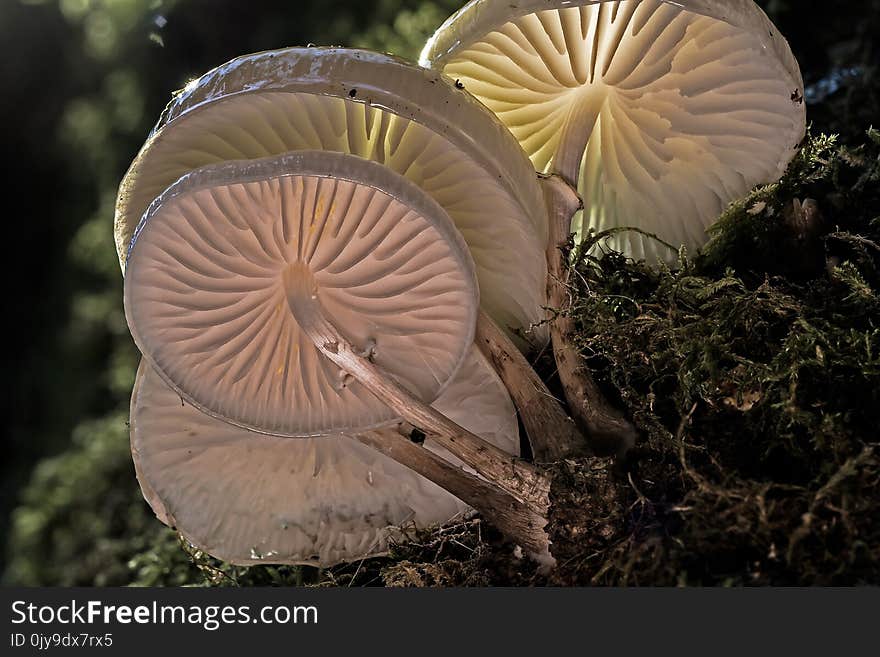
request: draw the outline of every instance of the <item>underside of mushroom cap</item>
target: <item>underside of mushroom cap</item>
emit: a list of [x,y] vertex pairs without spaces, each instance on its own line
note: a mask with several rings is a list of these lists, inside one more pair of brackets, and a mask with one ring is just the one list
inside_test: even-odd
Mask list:
[[[544,319],[546,265],[543,257],[547,236],[546,214],[532,166],[509,131],[481,104],[438,74],[389,56],[365,51],[333,48],[294,48],[240,57],[212,71],[187,86],[171,104],[121,183],[116,215],[116,238],[122,264],[135,227],[151,201],[177,178],[198,167],[228,160],[256,159],[292,151],[311,149],[349,153],[379,162],[416,184],[446,210],[467,242],[475,261],[484,309],[503,327],[517,330]],[[547,337],[541,328],[532,336],[537,343]]]
[[[806,132],[802,77],[789,45],[752,0],[564,0],[476,0],[451,17],[428,42],[420,61],[460,81],[509,126],[539,171],[556,171],[576,183],[587,208],[572,228],[600,231],[621,227],[636,227],[675,245],[696,249],[706,241],[705,229],[728,204],[754,187],[780,178]],[[609,238],[609,245],[636,257],[673,261],[677,254],[650,237],[627,231]]]
[[[138,373],[131,404],[131,435],[132,453],[143,494],[161,521],[181,532],[190,542],[214,556],[237,564],[278,563],[326,566],[385,553],[388,541],[410,527],[422,528],[452,520],[468,507],[440,487],[371,448],[345,436],[292,439],[257,434],[207,416],[184,402],[144,360]],[[504,387],[474,346],[455,380],[434,405],[459,423],[475,431],[500,448],[518,453],[518,428],[514,410]]]
[[414,185],[381,165],[351,155],[303,151],[274,158],[207,166],[187,174],[162,194],[146,212],[131,244],[124,287],[126,315],[135,341],[149,362],[182,397],[205,412],[249,429],[282,436],[307,436],[375,428],[396,420],[394,413],[363,386],[321,354],[294,318],[291,305],[303,294],[314,300],[348,340],[423,401],[431,403],[452,379],[473,342],[479,296],[471,260],[465,244],[442,208]]

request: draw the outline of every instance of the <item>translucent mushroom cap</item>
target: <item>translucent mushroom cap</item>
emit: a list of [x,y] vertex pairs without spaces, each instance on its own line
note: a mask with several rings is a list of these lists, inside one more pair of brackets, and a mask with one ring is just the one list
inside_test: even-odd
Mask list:
[[[409,528],[422,528],[450,521],[468,508],[450,493],[384,455],[346,436],[294,439],[263,435],[211,418],[184,402],[144,360],[139,369],[131,403],[131,448],[143,495],[161,521],[181,532],[191,543],[217,557],[238,564],[279,563],[327,566],[385,553],[390,539]],[[472,346],[464,365],[434,407],[511,454],[519,454],[519,440],[515,409],[500,380],[476,348]],[[426,448],[437,449],[428,438]]]
[[[547,237],[546,213],[532,165],[506,127],[475,99],[438,74],[395,58],[367,51],[335,48],[293,48],[238,57],[193,81],[173,99],[120,185],[116,211],[116,242],[123,270],[128,246],[138,222],[154,198],[181,176],[201,166],[232,160],[258,159],[298,150],[322,150],[352,154],[380,163],[415,184],[445,209],[468,244],[476,266],[483,308],[505,329],[519,329],[544,319],[546,266],[543,255]],[[537,342],[546,337],[540,328],[534,337]]]
[[[602,230],[635,226],[677,247],[684,244],[693,251],[706,241],[705,229],[730,202],[746,194],[751,188],[780,178],[806,132],[802,75],[786,41],[753,0],[474,0],[448,20],[427,43],[420,62],[445,73],[482,101],[511,129],[539,171],[555,171],[576,182],[586,206],[572,228]],[[610,237],[610,245],[636,257],[671,259],[677,255],[653,239],[632,231]]]
[[182,177],[155,200],[139,225],[128,254],[124,290],[126,315],[136,344],[157,372],[186,400],[203,411],[243,427],[282,436],[305,436],[371,429],[395,421],[395,414],[367,389],[321,354],[301,329],[289,304],[292,295],[309,294],[345,337],[423,401],[432,403],[454,377],[473,341],[479,296],[473,268],[466,246],[444,210],[416,186],[381,165],[348,154],[302,151],[272,158],[207,165]]

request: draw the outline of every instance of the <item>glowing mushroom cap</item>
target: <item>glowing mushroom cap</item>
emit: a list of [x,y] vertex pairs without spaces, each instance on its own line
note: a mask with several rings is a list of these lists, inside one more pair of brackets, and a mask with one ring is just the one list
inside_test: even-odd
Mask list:
[[261,160],[223,163],[194,170],[169,187],[147,210],[130,246],[124,289],[126,315],[135,341],[146,358],[180,395],[203,411],[243,427],[276,435],[303,436],[371,429],[396,420],[395,415],[366,388],[324,357],[300,328],[287,302],[293,294],[310,294],[348,340],[424,401],[433,402],[453,377],[473,341],[479,296],[468,249],[441,207],[409,181],[380,165],[354,156],[309,150]]
[[[677,246],[700,247],[706,240],[705,229],[729,203],[757,185],[780,178],[806,132],[802,77],[787,42],[752,0],[474,0],[453,16],[430,39],[421,56],[421,63],[446,73],[487,105],[514,133],[538,170],[558,172],[576,183],[587,207],[573,228],[607,229],[633,225]],[[611,238],[611,245],[636,257],[675,257],[654,240],[629,231]]]
[[[123,269],[128,246],[139,220],[155,197],[178,178],[199,167],[224,161],[258,159],[298,150],[322,150],[353,154],[379,163],[408,179],[443,207],[465,239],[475,262],[483,307],[503,328],[518,329],[539,321],[544,317],[546,267],[543,256],[547,237],[546,214],[532,165],[503,124],[476,100],[436,73],[389,56],[366,51],[334,48],[293,48],[239,57],[193,81],[175,97],[127,173],[120,187],[116,213],[116,242]],[[540,328],[535,338],[545,338]]]
[[[468,507],[448,492],[400,464],[347,436],[292,439],[257,434],[210,417],[182,401],[145,360],[139,369],[131,404],[131,447],[143,495],[161,521],[179,531],[192,543],[216,557],[239,564],[266,562],[326,566],[385,553],[389,539],[399,535],[399,528],[422,528],[452,520]],[[434,404],[437,409],[511,454],[518,454],[519,443],[516,413],[504,386],[474,346],[455,380]],[[424,446],[435,450],[429,438]]]

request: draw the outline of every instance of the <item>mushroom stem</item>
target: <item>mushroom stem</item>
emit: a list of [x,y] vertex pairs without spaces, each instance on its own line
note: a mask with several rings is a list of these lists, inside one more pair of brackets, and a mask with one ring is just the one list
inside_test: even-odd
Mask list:
[[574,343],[575,323],[569,312],[571,305],[571,296],[568,285],[570,271],[568,260],[572,217],[583,205],[574,188],[561,175],[539,176],[548,209],[550,232],[547,254],[548,266],[548,303],[557,312],[551,323],[551,337],[555,361],[569,408],[576,423],[586,435],[592,449],[599,454],[623,453],[634,445],[637,435],[636,430],[623,414],[606,400],[593,379]]
[[513,399],[525,427],[535,461],[540,462],[551,462],[590,451],[584,437],[525,357],[491,318],[481,311],[478,317],[475,340],[478,347],[496,371]]
[[287,281],[287,300],[292,313],[302,330],[312,341],[320,352],[357,380],[404,419],[424,432],[478,473],[506,491],[519,501],[534,508],[546,510],[549,504],[549,479],[534,466],[507,453],[457,424],[413,395],[350,343],[325,316],[315,293],[305,279]]
[[545,529],[547,508],[537,509],[531,505],[525,504],[497,486],[454,466],[430,451],[414,443],[405,437],[388,432],[367,432],[353,437],[360,442],[409,468],[445,489],[476,510],[499,531],[522,547],[526,553],[545,568],[550,568],[556,563],[549,551],[549,539]]
[[558,149],[552,159],[551,173],[560,175],[576,189],[581,165],[586,150],[591,138],[601,111],[608,99],[607,90],[603,87],[593,87],[588,94],[584,96],[582,102],[573,104],[569,110],[567,119],[563,125],[559,141]]

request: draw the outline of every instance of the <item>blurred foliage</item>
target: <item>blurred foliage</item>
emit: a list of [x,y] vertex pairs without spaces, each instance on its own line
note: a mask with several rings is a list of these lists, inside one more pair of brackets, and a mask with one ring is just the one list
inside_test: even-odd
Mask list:
[[[132,486],[134,474],[127,438],[126,413],[114,413],[103,419],[84,423],[74,431],[71,448],[59,456],[44,460],[36,468],[22,496],[22,504],[14,515],[13,552],[9,567],[10,580],[23,583],[65,585],[89,584],[110,586],[127,584],[135,577],[147,583],[179,584],[188,580],[174,569],[189,563],[176,544],[174,552],[163,548],[172,532],[157,522],[145,506],[137,486]],[[142,552],[154,554],[159,573],[143,558],[131,564],[132,556]]]
[[[17,159],[4,178],[8,197],[27,200],[22,221],[8,221],[6,270],[8,322],[6,394],[2,395],[7,453],[0,482],[0,534],[7,546],[4,581],[27,584],[93,584],[486,583],[534,581],[528,568],[516,575],[498,566],[510,556],[477,522],[448,531],[454,541],[427,535],[387,559],[318,573],[300,568],[235,568],[180,546],[177,536],[157,522],[141,498],[128,454],[126,411],[138,357],[125,325],[111,226],[116,185],[174,89],[219,63],[243,53],[311,42],[371,47],[414,58],[433,29],[461,3],[454,0],[249,0],[5,0],[0,6],[3,27],[0,120],[5,149]],[[774,238],[791,199],[815,198],[829,223],[847,215],[865,191],[846,186],[867,152],[841,151],[834,143],[813,141],[820,157],[804,156],[799,174],[730,211],[718,231],[712,253],[678,274],[648,272],[631,263],[608,258],[603,270],[589,270],[597,290],[615,289],[643,307],[675,302],[675,312],[659,313],[653,328],[706,343],[692,354],[670,341],[653,362],[655,381],[625,379],[622,361],[607,360],[613,342],[585,342],[610,391],[617,391],[652,437],[644,452],[665,465],[677,491],[644,490],[656,515],[669,494],[669,504],[690,503],[687,474],[670,451],[678,419],[689,412],[688,402],[712,397],[705,387],[733,372],[731,399],[762,393],[741,432],[725,431],[713,439],[750,455],[750,464],[737,464],[736,476],[753,485],[765,465],[779,459],[795,468],[788,484],[814,493],[837,472],[856,472],[839,480],[854,490],[867,483],[877,463],[855,449],[861,440],[840,432],[865,418],[842,401],[847,394],[870,395],[868,363],[878,352],[866,326],[841,324],[838,315],[809,315],[823,294],[835,294],[865,321],[877,286],[869,234],[863,226],[824,226],[816,254],[834,265],[819,272],[808,263],[789,263],[791,269],[773,274],[762,259],[736,259]],[[770,0],[762,3],[789,39],[803,67],[814,130],[840,134],[841,143],[860,144],[864,128],[880,114],[877,77],[880,1]],[[712,352],[752,332],[772,339],[762,357],[748,352],[739,356],[757,365],[738,370]],[[840,387],[829,406],[785,405],[812,390],[798,387],[785,398],[785,385],[827,375]],[[858,504],[857,497],[842,498],[839,486],[816,504],[821,521],[847,528],[852,519],[829,510],[828,504]],[[640,326],[620,303],[606,326],[585,325],[585,336]],[[615,490],[617,473],[604,484],[605,469],[572,467],[568,480]],[[708,321],[717,315],[736,317],[746,309],[757,317],[714,334]],[[707,455],[687,424],[687,458]],[[624,580],[618,563],[608,559],[610,571],[596,581]],[[668,398],[641,396],[674,383],[680,387]],[[782,274],[796,279],[796,290],[774,279]],[[664,511],[685,527],[684,511]],[[821,476],[815,463],[831,454]],[[815,446],[805,437],[818,430]],[[803,512],[803,498],[790,507]],[[690,420],[704,418],[701,406]]]

